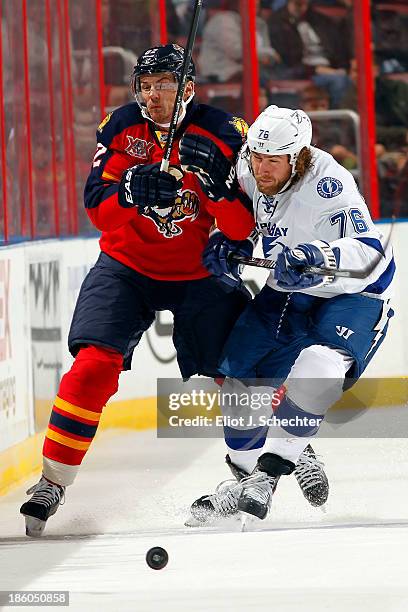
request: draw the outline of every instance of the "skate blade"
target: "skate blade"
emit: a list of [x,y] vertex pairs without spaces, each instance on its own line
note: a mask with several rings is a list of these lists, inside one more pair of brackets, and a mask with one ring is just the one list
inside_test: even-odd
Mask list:
[[260,519],[250,514],[242,513],[240,518],[241,522],[241,532],[255,531],[260,528],[263,524]]
[[226,526],[229,524],[234,525],[240,521],[240,517],[239,512],[235,514],[230,516],[212,516],[204,520],[198,520],[195,516],[190,515],[184,523],[184,526],[189,527],[198,527],[203,528],[208,527],[212,527],[220,525]]
[[202,527],[209,524],[209,522],[207,521],[201,521],[192,516],[191,516],[187,518],[188,519],[184,522],[184,526],[189,527]]
[[43,521],[32,516],[24,515],[25,517],[26,535],[30,537],[41,537],[46,525],[46,521]]
[[252,503],[252,500],[239,500],[238,504],[238,508],[239,512],[241,512],[243,516],[251,517],[255,519],[261,520],[265,519],[268,513],[268,509],[261,517],[259,514],[260,510],[258,504]]

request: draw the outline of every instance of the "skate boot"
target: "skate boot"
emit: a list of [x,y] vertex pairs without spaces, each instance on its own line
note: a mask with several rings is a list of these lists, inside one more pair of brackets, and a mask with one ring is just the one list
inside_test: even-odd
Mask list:
[[329,482],[324,470],[324,464],[318,460],[310,444],[309,444],[300,456],[295,469],[294,474],[301,489],[304,496],[311,505],[316,507],[321,506],[327,501],[329,492]]
[[196,526],[200,524],[209,524],[220,518],[227,518],[238,513],[237,503],[242,489],[239,482],[249,474],[234,464],[227,454],[226,462],[235,478],[224,481],[217,486],[214,494],[205,495],[194,501],[190,509],[191,514],[191,518],[187,520],[186,525],[191,526]]
[[33,537],[40,537],[44,530],[47,519],[56,512],[60,504],[63,504],[64,500],[65,487],[50,482],[43,475],[39,482],[27,490],[28,495],[33,494],[30,500],[24,503],[20,509],[20,513],[25,516],[26,530],[26,535]]
[[237,507],[239,511],[252,515],[260,519],[264,519],[267,515],[272,503],[272,497],[274,493],[279,479],[281,475],[288,475],[292,473],[295,468],[295,464],[272,453],[265,453],[259,457],[257,465],[251,475],[243,479],[240,484],[242,488]]

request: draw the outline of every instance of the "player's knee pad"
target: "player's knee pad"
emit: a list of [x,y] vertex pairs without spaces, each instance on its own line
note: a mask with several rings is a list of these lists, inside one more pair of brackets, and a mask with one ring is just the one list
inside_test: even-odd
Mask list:
[[80,349],[70,370],[62,378],[58,394],[62,398],[67,401],[78,405],[78,399],[81,399],[80,407],[84,402],[85,397],[88,409],[100,409],[118,389],[118,383],[119,375],[123,368],[123,356],[116,351],[95,346],[89,346]]
[[304,410],[316,414],[324,415],[327,411],[342,395],[345,376],[347,369],[346,364],[347,360],[344,355],[332,348],[321,345],[313,345],[301,351],[295,363],[285,384],[287,391],[286,395],[292,402]]

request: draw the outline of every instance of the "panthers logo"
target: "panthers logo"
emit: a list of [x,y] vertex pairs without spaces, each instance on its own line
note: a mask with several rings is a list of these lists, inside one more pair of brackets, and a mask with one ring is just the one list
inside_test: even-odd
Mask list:
[[109,121],[111,119],[112,113],[109,113],[102,121],[97,128],[99,132],[102,132],[104,127]]
[[245,138],[248,131],[249,127],[245,120],[239,117],[234,116],[230,122],[229,122],[236,130],[242,137],[243,139]]
[[177,197],[173,205],[165,209],[157,207],[146,207],[142,214],[152,220],[157,227],[159,232],[166,238],[172,238],[181,234],[183,230],[177,224],[189,218],[192,223],[197,218],[199,211],[199,198],[196,193],[188,190],[183,190]]

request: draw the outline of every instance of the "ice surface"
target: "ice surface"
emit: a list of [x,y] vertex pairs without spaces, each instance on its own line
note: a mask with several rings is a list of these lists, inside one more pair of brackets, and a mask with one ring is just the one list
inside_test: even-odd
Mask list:
[[[324,511],[310,507],[300,492],[294,477],[282,478],[274,499],[274,508],[268,519],[251,526],[242,534],[238,521],[203,530],[184,527],[188,506],[195,498],[212,491],[217,483],[231,475],[223,462],[225,452],[221,440],[157,440],[154,432],[107,432],[100,436],[87,456],[75,485],[68,489],[66,503],[49,521],[42,539],[34,540],[24,537],[24,522],[17,509],[26,498],[24,491],[35,479],[29,481],[0,500],[0,590],[70,590],[70,610],[189,611],[314,611],[408,611],[407,561],[408,535],[408,439],[348,439],[316,440],[314,449],[323,456],[331,485],[330,497]],[[146,551],[157,544],[169,552],[169,563],[163,570],[154,571],[145,564]]]

